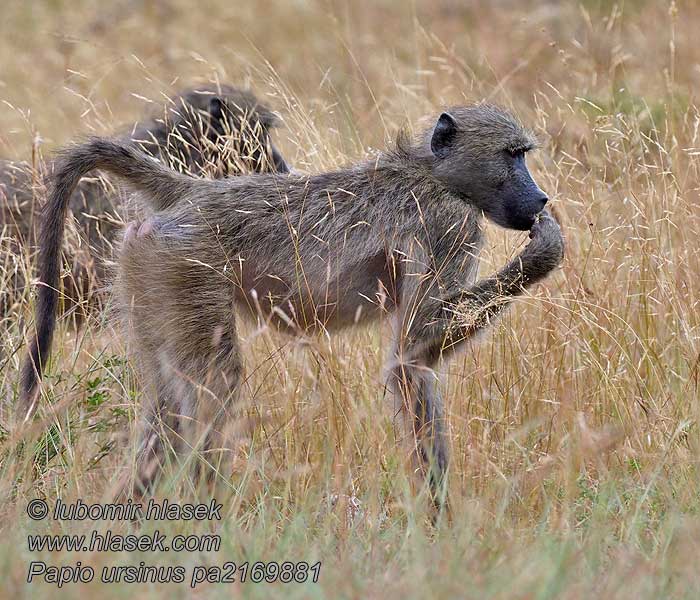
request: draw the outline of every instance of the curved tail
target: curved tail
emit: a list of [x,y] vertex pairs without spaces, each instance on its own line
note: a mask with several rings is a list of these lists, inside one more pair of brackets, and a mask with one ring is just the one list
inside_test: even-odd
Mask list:
[[93,137],[86,143],[64,150],[56,163],[50,195],[43,212],[39,242],[39,286],[36,304],[35,334],[30,344],[30,350],[22,369],[20,388],[20,403],[26,417],[32,414],[36,404],[38,385],[50,353],[58,306],[61,263],[61,252],[64,234],[64,226],[71,196],[80,179],[93,169],[99,169],[121,177],[138,190],[142,191],[154,210],[163,210],[177,201],[190,187],[192,180],[163,166],[154,159],[124,142]]

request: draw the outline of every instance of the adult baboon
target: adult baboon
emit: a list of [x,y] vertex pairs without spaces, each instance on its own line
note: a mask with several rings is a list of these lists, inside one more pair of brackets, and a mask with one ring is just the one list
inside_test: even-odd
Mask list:
[[[158,116],[136,124],[120,139],[132,142],[143,151],[179,171],[197,177],[219,177],[260,172],[287,172],[288,168],[280,153],[270,141],[270,130],[278,123],[275,115],[250,92],[227,85],[208,86],[188,90],[168,102]],[[64,278],[63,297],[73,303],[87,298],[105,285],[107,268],[103,259],[112,255],[112,246],[117,234],[121,230],[120,197],[108,179],[100,176],[80,181],[70,200],[69,210],[77,222],[77,227],[65,244],[64,249],[72,277]],[[42,179],[53,171],[53,163],[44,168],[33,169],[29,164],[0,160],[0,231],[2,238],[0,265],[7,281],[0,291],[0,317],[7,313],[12,304],[20,297],[25,285],[23,269],[16,261],[23,249],[35,247],[37,231],[35,214],[40,208],[36,199],[45,197]]]
[[[429,473],[433,493],[439,493],[448,461],[441,402],[433,370],[436,362],[488,325],[513,297],[551,272],[563,259],[563,241],[557,222],[543,210],[548,198],[533,181],[525,164],[525,153],[534,147],[534,139],[510,114],[494,106],[456,107],[440,115],[434,126],[414,141],[400,135],[396,148],[348,169],[308,176],[263,175],[215,181],[193,179],[172,171],[119,142],[96,139],[67,151],[60,162],[43,226],[36,336],[23,372],[22,397],[25,411],[34,404],[40,374],[48,356],[53,332],[60,245],[68,198],[81,176],[98,167],[131,183],[156,212],[153,217],[127,232],[120,260],[120,297],[127,316],[149,403],[138,465],[138,486],[149,486],[168,445],[180,453],[195,447],[214,469],[220,459],[224,427],[240,388],[242,366],[234,316],[237,309],[268,321],[291,333],[337,329],[392,312],[394,341],[388,382],[415,442],[415,455]],[[531,242],[495,275],[475,282],[482,237],[480,226],[482,214],[503,227],[530,231]]]

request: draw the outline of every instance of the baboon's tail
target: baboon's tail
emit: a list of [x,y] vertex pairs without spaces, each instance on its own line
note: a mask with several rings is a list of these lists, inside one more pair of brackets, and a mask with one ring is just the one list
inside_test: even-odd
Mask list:
[[155,210],[162,210],[171,205],[187,191],[192,180],[165,167],[152,158],[125,142],[97,138],[93,138],[83,144],[67,149],[56,163],[50,194],[42,216],[38,266],[40,280],[36,305],[35,335],[30,344],[30,352],[23,365],[20,387],[20,404],[25,417],[32,413],[36,404],[38,384],[50,352],[58,305],[62,247],[65,222],[71,196],[80,179],[93,169],[100,169],[123,178],[134,187],[144,192],[147,199]]

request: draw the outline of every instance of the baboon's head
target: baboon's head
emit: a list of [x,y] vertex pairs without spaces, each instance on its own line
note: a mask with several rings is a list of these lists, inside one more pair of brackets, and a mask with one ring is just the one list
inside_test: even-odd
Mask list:
[[434,174],[449,190],[481,210],[494,222],[503,227],[520,230],[529,230],[535,221],[535,217],[544,207],[549,198],[533,180],[526,165],[525,154],[536,146],[536,140],[510,114],[499,108],[486,105],[468,107],[455,107],[441,114],[429,136],[429,144],[432,155],[431,167]]
[[166,148],[167,158],[173,168],[197,175],[204,173],[217,177],[228,175],[287,170],[286,165],[270,141],[269,131],[278,124],[278,119],[272,111],[248,91],[225,85],[210,86],[206,85],[187,90],[167,105],[161,133],[149,131],[149,137],[162,148]]
[[218,175],[274,171],[276,164],[275,150],[270,143],[269,131],[279,123],[277,117],[250,92],[232,86],[220,85],[195,89],[181,96],[179,100],[184,112],[189,114],[185,124],[195,135],[204,158],[212,165],[220,165],[223,170]]

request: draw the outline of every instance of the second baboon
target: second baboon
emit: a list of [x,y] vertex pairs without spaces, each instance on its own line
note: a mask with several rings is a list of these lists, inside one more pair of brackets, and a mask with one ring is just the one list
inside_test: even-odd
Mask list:
[[[525,164],[525,153],[536,145],[533,137],[509,113],[491,106],[452,107],[416,140],[401,135],[395,148],[350,168],[314,175],[263,175],[215,181],[196,180],[158,165],[133,147],[99,138],[67,151],[61,159],[43,223],[36,335],[23,371],[22,398],[25,412],[36,402],[39,378],[49,355],[54,326],[58,257],[68,198],[81,177],[96,167],[118,176],[137,189],[156,214],[127,232],[120,260],[119,298],[128,322],[148,404],[139,458],[137,489],[150,487],[169,446],[180,455],[196,450],[214,472],[226,445],[223,434],[239,393],[242,368],[235,313],[249,314],[293,333],[334,330],[392,314],[393,343],[387,379],[397,411],[404,415],[416,457],[428,476],[435,499],[440,497],[448,462],[442,406],[433,369],[440,357],[445,357],[486,327],[518,293],[547,276],[563,259],[563,241],[558,224],[544,209],[548,198],[534,182]],[[530,241],[520,254],[492,276],[476,281],[478,257],[482,244],[482,214],[503,227],[530,231]]]
[[[160,114],[136,124],[119,139],[131,143],[176,170],[197,177],[219,177],[262,172],[287,172],[288,168],[280,153],[270,140],[270,131],[278,122],[276,116],[251,92],[228,85],[206,85],[187,90],[164,104]],[[63,246],[71,276],[63,278],[63,297],[68,305],[93,297],[94,292],[101,292],[108,278],[104,259],[112,256],[112,245],[121,228],[122,216],[121,198],[108,178],[98,175],[93,178],[81,180],[71,198],[70,211],[77,225]],[[45,198],[44,177],[53,171],[53,163],[33,169],[30,164],[0,160],[0,272],[5,280],[0,290],[0,317],[8,313],[11,306],[21,295],[25,285],[25,274],[17,259],[35,246],[40,199]]]

